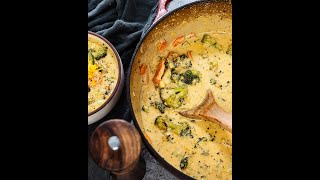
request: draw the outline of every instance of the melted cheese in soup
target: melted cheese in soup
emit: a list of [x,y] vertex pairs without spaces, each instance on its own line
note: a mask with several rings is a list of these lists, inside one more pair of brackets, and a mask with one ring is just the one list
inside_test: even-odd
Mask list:
[[116,57],[111,48],[103,41],[99,39],[94,36],[88,36],[88,113],[89,113],[95,110],[105,103],[112,94],[117,83],[119,71],[118,64]]
[[159,52],[149,64],[141,64],[141,76],[150,76],[150,80],[143,78],[148,82],[144,82],[141,93],[141,115],[147,138],[157,152],[177,169],[197,179],[231,179],[232,175],[232,134],[213,122],[195,119],[191,119],[181,116],[178,112],[182,110],[187,110],[193,108],[202,102],[206,94],[207,89],[211,89],[218,105],[226,111],[232,114],[232,43],[231,34],[218,34],[207,32],[208,33],[191,34],[179,37],[173,42],[166,42],[164,39],[159,41],[157,46]]

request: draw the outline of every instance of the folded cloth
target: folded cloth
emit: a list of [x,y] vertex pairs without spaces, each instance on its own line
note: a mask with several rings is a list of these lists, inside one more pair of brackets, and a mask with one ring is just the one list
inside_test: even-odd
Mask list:
[[[125,73],[125,78],[127,75],[128,67],[134,51],[141,37],[142,33],[146,31],[155,17],[158,0],[88,0],[88,30],[94,32],[95,32],[109,40],[116,48],[121,58]],[[100,122],[108,119],[117,118],[126,119],[124,120],[131,121],[126,94],[126,85],[118,102],[111,112],[102,120],[89,127],[88,133]]]
[[106,38],[114,45],[121,57],[125,70],[127,70],[131,57],[136,46],[139,41],[144,27],[147,22],[152,11],[152,8],[156,6],[158,0],[92,0],[88,0],[88,30],[95,32],[102,36]]

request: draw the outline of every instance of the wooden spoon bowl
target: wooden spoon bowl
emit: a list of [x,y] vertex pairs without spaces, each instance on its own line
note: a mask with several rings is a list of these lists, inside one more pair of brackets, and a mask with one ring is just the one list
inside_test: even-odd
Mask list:
[[214,98],[212,91],[209,89],[208,91],[207,89],[207,94],[203,101],[199,105],[192,109],[186,111],[182,111],[178,113],[184,117],[193,118],[207,120],[220,124],[221,126],[227,130],[232,133],[232,114],[226,112],[220,107],[219,107]]

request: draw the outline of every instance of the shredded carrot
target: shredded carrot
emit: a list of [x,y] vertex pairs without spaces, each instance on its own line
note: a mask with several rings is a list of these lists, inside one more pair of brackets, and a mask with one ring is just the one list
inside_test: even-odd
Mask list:
[[146,67],[147,68],[146,64],[142,64],[140,67],[140,75],[144,75],[146,71]]
[[174,47],[183,42],[184,40],[184,36],[181,36],[179,37],[173,41],[173,45],[172,43],[173,47]]
[[164,52],[166,47],[167,47],[167,41],[163,39],[161,39],[157,46],[157,49],[159,53],[163,53]]
[[171,52],[168,53],[167,58],[171,57],[173,54],[172,50]]
[[140,67],[140,75],[142,75],[142,80],[144,84],[148,84],[149,80],[149,76],[147,72],[147,65],[146,64],[142,64]]
[[152,144],[152,141],[149,136],[145,133],[144,132],[144,136],[149,143]]
[[163,74],[164,74],[165,68],[165,63],[164,65],[165,61],[162,59],[161,59],[158,65],[156,73],[153,79],[154,83],[158,85],[159,85]]
[[192,59],[192,55],[191,51],[187,51],[187,54],[188,58]]

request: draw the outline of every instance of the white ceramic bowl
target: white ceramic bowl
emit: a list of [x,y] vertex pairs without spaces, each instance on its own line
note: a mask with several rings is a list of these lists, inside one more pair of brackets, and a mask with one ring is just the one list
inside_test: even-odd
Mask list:
[[119,71],[119,74],[116,86],[109,98],[99,107],[90,113],[88,111],[88,125],[92,124],[100,120],[108,114],[113,108],[117,102],[122,92],[123,87],[124,83],[124,72],[122,62],[120,57],[117,51],[111,43],[103,37],[95,33],[88,31],[88,38],[90,37],[102,42],[107,45],[107,47],[111,49],[115,55],[116,58],[118,62]]

